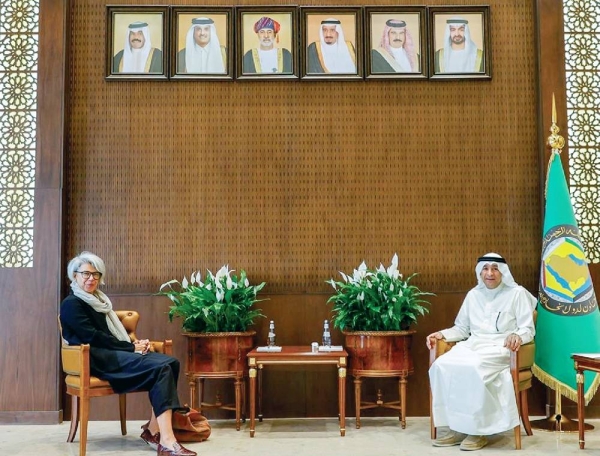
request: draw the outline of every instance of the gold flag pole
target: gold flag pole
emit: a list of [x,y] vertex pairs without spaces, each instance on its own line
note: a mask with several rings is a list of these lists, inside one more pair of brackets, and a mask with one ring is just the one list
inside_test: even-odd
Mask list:
[[[570,419],[562,414],[562,408],[561,404],[562,396],[559,385],[556,385],[555,394],[555,413],[547,418],[531,421],[531,427],[538,430],[545,431],[570,432],[578,432],[578,422]],[[560,154],[565,144],[565,140],[559,133],[560,129],[557,125],[557,117],[554,92],[552,98],[552,124],[550,128],[551,134],[546,141],[552,150],[552,155],[550,158],[546,175],[546,194],[550,166],[553,159],[560,159]],[[591,424],[584,423],[585,430],[591,430],[595,428]]]

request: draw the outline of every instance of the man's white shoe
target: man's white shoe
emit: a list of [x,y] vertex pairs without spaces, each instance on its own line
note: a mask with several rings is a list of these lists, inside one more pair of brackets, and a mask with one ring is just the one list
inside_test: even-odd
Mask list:
[[488,441],[485,436],[472,436],[470,435],[464,439],[460,445],[460,450],[467,451],[473,451],[478,450],[482,448],[487,445]]
[[459,433],[450,429],[445,435],[432,441],[432,445],[438,447],[447,447],[461,444],[462,441],[467,437],[466,434]]

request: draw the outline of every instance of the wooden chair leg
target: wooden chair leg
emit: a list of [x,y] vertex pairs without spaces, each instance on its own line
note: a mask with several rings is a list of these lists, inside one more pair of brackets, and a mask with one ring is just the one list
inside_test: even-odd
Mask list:
[[71,421],[69,433],[68,435],[67,442],[73,442],[76,435],[78,429],[79,419],[79,397],[75,395],[71,395]]
[[433,411],[432,402],[432,397],[431,388],[430,391],[430,395],[429,393],[430,399],[430,434],[431,440],[435,440],[437,437],[437,433],[436,428],[434,424],[433,414],[432,409]]
[[521,439],[520,424],[514,428],[515,446],[516,449],[519,450],[521,449]]
[[121,432],[123,436],[127,434],[126,419],[126,394],[119,394],[119,408],[120,416]]
[[520,391],[521,413],[521,417],[526,434],[529,436],[533,435],[531,425],[529,420],[528,407],[528,401],[527,390],[522,390],[524,391]]
[[355,407],[356,425],[356,429],[360,429],[360,421],[361,399],[361,381],[360,377],[355,377],[354,381],[355,391]]
[[81,397],[79,403],[80,401],[80,420],[81,424],[80,439],[80,456],[86,456],[87,435],[89,415],[89,407],[90,397]]

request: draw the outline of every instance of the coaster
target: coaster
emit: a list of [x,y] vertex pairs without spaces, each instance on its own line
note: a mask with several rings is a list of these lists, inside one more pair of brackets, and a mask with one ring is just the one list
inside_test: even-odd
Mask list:
[[281,352],[282,348],[281,346],[261,346],[257,347],[257,352]]
[[332,352],[343,351],[343,346],[339,345],[340,346],[335,346],[331,345],[333,346],[319,346],[318,350],[320,351],[318,352]]

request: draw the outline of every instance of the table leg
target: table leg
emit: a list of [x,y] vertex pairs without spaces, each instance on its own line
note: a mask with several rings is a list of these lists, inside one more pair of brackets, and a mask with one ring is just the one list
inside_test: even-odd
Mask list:
[[238,431],[240,430],[241,408],[241,389],[242,381],[238,376],[235,380],[235,403],[236,425],[236,430]]
[[584,449],[585,444],[584,433],[585,429],[584,418],[584,379],[583,370],[579,369],[576,369],[577,393],[577,401],[578,419],[579,441],[579,445],[580,449]]
[[355,399],[355,409],[356,425],[356,429],[360,429],[361,424],[360,423],[361,398],[361,385],[362,381],[361,381],[360,377],[355,377],[354,381]]
[[406,392],[407,382],[406,377],[401,377],[399,382],[400,396],[400,400],[401,414],[400,418],[402,430],[406,428]]
[[243,376],[241,380],[242,382],[242,405],[241,412],[242,414],[241,419],[244,424],[246,421],[247,401],[247,395],[246,397],[247,391],[246,386],[246,382],[244,377]]
[[339,395],[338,399],[339,403],[340,425],[340,433],[342,437],[345,436],[345,416],[346,382],[346,368],[340,366],[338,370]]
[[263,389],[263,370],[262,365],[259,365],[258,368],[258,414],[259,422],[263,421],[262,407]]
[[257,376],[256,368],[252,367],[249,369],[249,373],[250,403],[250,437],[254,437],[255,433],[255,429],[256,395],[256,374]]
[[198,410],[201,414],[202,412],[202,406],[205,401],[205,379],[200,377],[197,381],[198,385],[198,395],[199,399],[198,406]]

